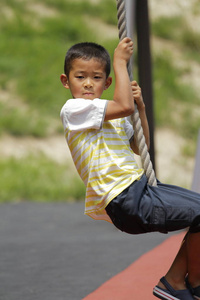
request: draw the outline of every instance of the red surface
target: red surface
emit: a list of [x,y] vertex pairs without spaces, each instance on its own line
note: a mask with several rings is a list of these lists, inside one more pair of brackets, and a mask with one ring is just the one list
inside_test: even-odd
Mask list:
[[162,276],[166,273],[179,249],[180,245],[185,233],[181,233],[171,237],[155,248],[142,256],[136,261],[123,271],[118,274],[106,282],[102,285],[96,290],[81,300],[132,300],[153,300],[158,299],[153,296],[152,292],[153,288],[157,283]]

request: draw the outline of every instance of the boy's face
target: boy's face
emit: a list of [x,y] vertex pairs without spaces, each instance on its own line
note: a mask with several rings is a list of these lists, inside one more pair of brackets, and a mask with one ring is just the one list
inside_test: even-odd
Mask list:
[[74,98],[79,98],[88,99],[92,100],[96,98],[100,98],[104,90],[108,88],[112,82],[112,78],[110,77],[106,78],[105,66],[101,62],[93,58],[89,60],[79,59],[75,59],[72,64],[72,67],[69,74],[69,78],[64,74],[61,75],[61,80],[65,88],[70,89],[71,93]]

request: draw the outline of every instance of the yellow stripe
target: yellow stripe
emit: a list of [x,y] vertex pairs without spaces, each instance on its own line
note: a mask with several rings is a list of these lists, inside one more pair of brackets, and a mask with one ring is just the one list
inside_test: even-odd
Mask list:
[[[89,130],[81,132],[73,132],[66,130],[65,135],[74,160],[74,162],[81,177],[85,184],[87,183],[87,191],[85,207],[85,213],[96,218],[106,218],[104,209],[108,202],[114,198],[143,173],[143,169],[137,169],[137,164],[134,159],[134,155],[131,151],[128,138],[123,128],[125,122],[124,118],[103,123],[103,127],[99,130]],[[113,159],[118,159],[117,165],[113,164]],[[131,155],[133,160],[129,160]]]

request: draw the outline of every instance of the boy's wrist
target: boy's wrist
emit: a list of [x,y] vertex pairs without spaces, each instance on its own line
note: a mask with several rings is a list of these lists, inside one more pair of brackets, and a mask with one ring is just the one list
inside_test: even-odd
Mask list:
[[127,64],[126,60],[122,59],[114,59],[113,64],[113,68],[117,68],[118,67],[123,68],[123,67],[127,68]]
[[143,103],[137,104],[137,107],[140,112],[144,111],[144,113],[146,109],[145,106],[144,101]]

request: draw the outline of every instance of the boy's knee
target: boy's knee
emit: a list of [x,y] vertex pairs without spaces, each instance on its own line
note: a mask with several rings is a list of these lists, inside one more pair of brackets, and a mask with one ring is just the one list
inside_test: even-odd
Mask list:
[[200,216],[197,216],[192,223],[192,224],[189,229],[189,232],[192,233],[196,233],[200,232]]

